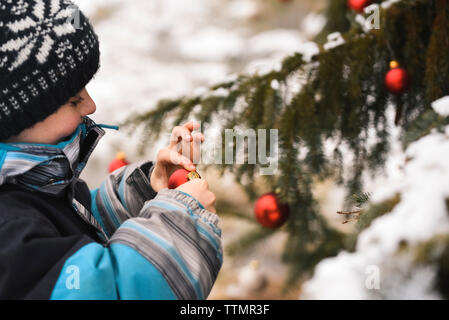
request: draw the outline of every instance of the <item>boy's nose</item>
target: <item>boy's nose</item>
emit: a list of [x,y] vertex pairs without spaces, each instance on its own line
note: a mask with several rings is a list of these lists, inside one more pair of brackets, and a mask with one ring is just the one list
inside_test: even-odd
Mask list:
[[96,111],[96,105],[95,103],[88,93],[87,90],[84,89],[84,100],[82,112],[82,116],[86,116],[92,114]]
[[91,99],[90,100],[87,104],[85,111],[86,114],[84,115],[88,115],[93,114],[96,110],[96,106],[95,102]]

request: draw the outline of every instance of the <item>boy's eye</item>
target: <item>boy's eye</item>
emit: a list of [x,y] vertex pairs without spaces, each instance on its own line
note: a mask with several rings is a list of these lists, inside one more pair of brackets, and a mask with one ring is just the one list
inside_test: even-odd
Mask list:
[[83,98],[79,96],[80,97],[77,97],[70,101],[70,104],[75,107],[79,104],[84,100]]

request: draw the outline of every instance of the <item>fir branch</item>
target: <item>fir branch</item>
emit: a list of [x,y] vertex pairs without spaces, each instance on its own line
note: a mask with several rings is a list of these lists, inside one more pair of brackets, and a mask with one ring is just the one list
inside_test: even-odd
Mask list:
[[354,201],[356,206],[358,207],[362,207],[363,206],[370,201],[371,195],[371,193],[369,192],[361,192],[363,193],[354,194],[353,197],[353,201]]

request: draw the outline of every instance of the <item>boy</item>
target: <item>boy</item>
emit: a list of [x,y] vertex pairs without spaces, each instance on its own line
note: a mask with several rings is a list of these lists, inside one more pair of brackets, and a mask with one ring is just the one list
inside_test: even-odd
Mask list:
[[[206,299],[222,264],[221,230],[217,227],[218,219],[214,207],[215,197],[204,180],[198,179],[188,182],[173,190],[167,188],[169,174],[180,165],[190,171],[195,169],[193,162],[176,151],[178,138],[159,152],[155,163],[148,161],[126,166],[110,174],[100,188],[90,191],[79,176],[94,148],[105,132],[87,116],[97,109],[85,88],[99,68],[99,52],[98,39],[86,17],[79,11],[80,25],[75,28],[69,21],[75,10],[74,4],[67,0],[0,0],[0,253],[0,299]],[[203,142],[202,134],[191,135],[197,125],[190,123],[173,129],[172,136],[181,138],[183,148]]]

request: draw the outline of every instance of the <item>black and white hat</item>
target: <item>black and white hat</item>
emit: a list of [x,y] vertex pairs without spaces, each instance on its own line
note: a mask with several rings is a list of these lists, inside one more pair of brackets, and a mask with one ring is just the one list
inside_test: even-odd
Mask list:
[[0,141],[13,136],[41,121],[53,113],[84,88],[98,70],[100,56],[98,38],[88,20],[73,2],[66,0],[0,0]]

